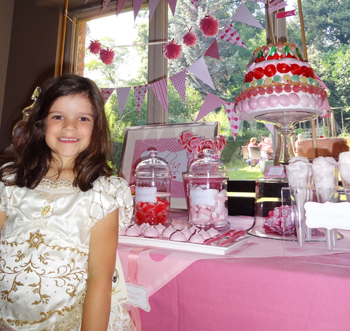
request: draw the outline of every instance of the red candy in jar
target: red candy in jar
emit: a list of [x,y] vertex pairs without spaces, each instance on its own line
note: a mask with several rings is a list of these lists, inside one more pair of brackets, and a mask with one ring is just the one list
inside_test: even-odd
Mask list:
[[170,168],[165,160],[157,157],[157,151],[151,150],[149,153],[149,157],[140,162],[136,167],[135,182],[135,206],[133,220],[138,225],[145,223],[152,225],[162,224],[167,225],[171,223],[170,214],[171,180],[172,176]]

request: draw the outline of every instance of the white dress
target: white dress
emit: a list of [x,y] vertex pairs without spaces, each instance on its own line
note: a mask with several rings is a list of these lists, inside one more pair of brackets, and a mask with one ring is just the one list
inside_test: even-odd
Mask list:
[[[6,186],[0,181],[0,211],[6,211],[7,219],[3,226],[0,241],[0,328],[6,326],[15,330],[80,331],[83,305],[86,289],[88,259],[91,228],[113,210],[119,208],[119,227],[127,227],[132,215],[132,197],[126,180],[113,176],[98,178],[94,183],[93,188],[86,192],[82,192],[67,181],[60,180],[55,182],[44,178],[35,190],[13,186]],[[117,283],[113,285],[112,305],[109,330],[134,330],[133,324],[127,311],[121,303],[126,301],[125,285],[122,270],[117,270],[119,275]]]

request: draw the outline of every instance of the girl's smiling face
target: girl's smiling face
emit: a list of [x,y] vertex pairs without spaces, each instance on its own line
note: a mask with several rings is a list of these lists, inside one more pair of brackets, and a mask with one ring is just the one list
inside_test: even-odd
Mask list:
[[86,96],[79,94],[71,95],[59,97],[52,105],[49,111],[46,122],[46,130],[45,137],[46,143],[51,150],[51,155],[55,158],[61,159],[64,167],[70,163],[83,151],[89,146],[94,126],[94,119],[92,106],[89,100]]

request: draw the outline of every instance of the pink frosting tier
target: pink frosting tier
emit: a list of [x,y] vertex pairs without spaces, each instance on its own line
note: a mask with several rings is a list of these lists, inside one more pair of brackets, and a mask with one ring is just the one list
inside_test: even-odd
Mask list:
[[320,85],[311,66],[303,58],[302,52],[293,44],[285,43],[286,44],[279,43],[272,45],[259,47],[254,52],[249,63],[241,93],[237,97],[235,101],[235,107],[236,113],[246,120],[253,120],[256,116],[268,113],[286,111],[299,111],[315,113],[321,115],[324,111],[329,109],[326,92]]

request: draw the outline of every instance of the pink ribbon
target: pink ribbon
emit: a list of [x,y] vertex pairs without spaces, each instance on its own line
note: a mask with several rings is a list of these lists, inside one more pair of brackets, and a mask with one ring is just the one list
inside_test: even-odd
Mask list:
[[277,13],[277,19],[283,18],[291,16],[295,16],[295,10],[293,10],[289,11],[281,12]]
[[[130,251],[128,257],[128,283],[133,283],[134,285],[138,285],[139,263],[139,255],[142,251],[148,249],[146,248],[135,248]],[[130,306],[130,313],[131,317],[133,320],[136,327],[137,331],[141,331],[142,330],[141,325],[141,319],[139,314],[139,310],[138,308],[131,305]]]

